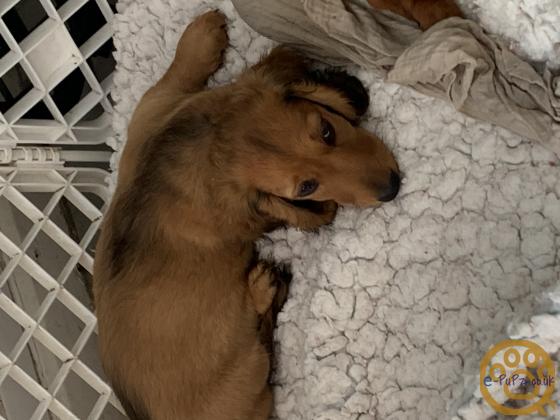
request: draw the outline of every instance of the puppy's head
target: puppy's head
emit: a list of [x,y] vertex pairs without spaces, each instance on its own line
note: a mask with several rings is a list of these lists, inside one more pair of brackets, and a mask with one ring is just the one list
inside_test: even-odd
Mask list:
[[259,191],[278,196],[290,201],[297,200],[331,201],[365,207],[394,199],[400,188],[400,178],[398,166],[392,153],[378,137],[356,125],[358,120],[367,109],[369,102],[368,95],[359,80],[342,72],[305,72],[304,76],[279,70],[281,63],[275,62],[266,66],[259,64],[257,76],[262,77],[272,74],[272,87],[258,89],[258,98],[246,112],[245,119],[244,152],[238,163],[239,175]]

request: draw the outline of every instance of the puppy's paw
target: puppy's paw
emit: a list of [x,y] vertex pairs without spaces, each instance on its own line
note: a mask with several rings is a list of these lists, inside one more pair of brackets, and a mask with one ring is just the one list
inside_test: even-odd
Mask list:
[[313,202],[315,203],[313,211],[308,211],[304,214],[299,215],[297,227],[304,230],[316,230],[322,226],[330,224],[333,222],[336,216],[338,208],[338,204],[333,201],[325,201],[323,202]]
[[325,201],[327,202],[323,202],[323,209],[321,213],[319,214],[321,223],[321,225],[324,225],[329,224],[333,222],[336,216],[338,208],[338,204],[336,202],[332,201]]
[[249,292],[253,302],[256,312],[261,315],[268,311],[271,306],[278,289],[277,279],[274,271],[274,267],[269,263],[260,261],[251,270],[248,275],[248,282]]
[[334,220],[338,206],[334,201],[326,201],[322,202],[310,200],[290,200],[272,195],[262,195],[257,204],[258,211],[269,219],[290,226],[305,230],[313,230],[330,223]]
[[272,262],[260,261],[251,270],[248,275],[248,281],[249,291],[251,296],[257,313],[261,315],[271,310],[274,317],[280,311],[288,296],[289,285],[292,279],[292,274],[286,265],[274,265]]
[[180,40],[177,50],[177,55],[184,64],[190,67],[189,71],[196,71],[201,73],[200,77],[207,78],[219,68],[223,61],[223,54],[227,46],[228,42],[226,19],[224,15],[218,11],[211,11],[199,16],[188,26]]
[[292,274],[290,270],[286,265],[281,264],[279,265],[275,265],[272,269],[277,288],[275,296],[273,300],[271,309],[274,317],[279,313],[287,299],[289,290],[289,286],[292,280]]

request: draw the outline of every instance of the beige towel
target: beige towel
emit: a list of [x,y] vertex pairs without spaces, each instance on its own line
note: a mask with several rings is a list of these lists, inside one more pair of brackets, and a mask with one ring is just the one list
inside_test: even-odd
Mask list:
[[553,78],[547,69],[542,76],[530,65],[511,52],[502,44],[492,39],[474,22],[456,17],[447,19],[422,32],[415,23],[388,12],[379,12],[360,0],[231,0],[241,16],[256,31],[278,42],[293,45],[312,57],[332,65],[357,64],[363,67],[380,70],[388,70],[387,81],[409,86],[428,95],[448,100],[460,111],[474,118],[493,123],[530,139],[538,141],[560,156],[560,78]]

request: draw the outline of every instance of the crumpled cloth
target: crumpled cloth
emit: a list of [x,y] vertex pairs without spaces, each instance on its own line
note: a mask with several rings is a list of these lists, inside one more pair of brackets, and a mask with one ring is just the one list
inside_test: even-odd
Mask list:
[[529,64],[510,51],[506,46],[488,36],[477,23],[456,17],[439,22],[423,33],[415,23],[389,12],[375,10],[361,0],[231,0],[235,7],[246,23],[259,33],[276,41],[294,46],[313,58],[334,65],[356,64],[363,67],[386,71],[386,81],[408,86],[430,96],[448,100],[460,111],[476,119],[493,123],[525,137],[539,142],[560,156],[560,77],[555,77],[546,69],[542,76]]

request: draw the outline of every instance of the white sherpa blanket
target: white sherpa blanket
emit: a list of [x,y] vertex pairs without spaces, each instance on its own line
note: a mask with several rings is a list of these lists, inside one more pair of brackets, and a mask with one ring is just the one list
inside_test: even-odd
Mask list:
[[[533,338],[558,360],[560,339],[560,163],[555,156],[538,145],[500,129],[465,117],[446,104],[395,85],[387,84],[367,69],[351,69],[368,87],[372,104],[363,124],[392,146],[406,177],[400,198],[376,210],[342,209],[333,226],[314,234],[289,229],[275,232],[261,244],[263,253],[291,264],[294,274],[289,301],[280,315],[277,333],[276,417],[287,420],[390,419],[441,419],[455,415],[462,419],[490,419],[495,413],[481,401],[476,375],[482,354],[493,344],[508,336]],[[267,52],[272,43],[246,27],[227,0],[120,0],[114,23],[117,65],[112,96],[115,100],[114,128],[115,168],[126,137],[126,127],[136,103],[170,63],[179,36],[194,16],[217,7],[228,15],[231,46],[226,55],[226,64],[211,81],[212,85],[225,83]],[[560,3],[556,0],[461,0],[464,11],[497,36],[508,39],[518,54],[556,66],[560,65]]]

